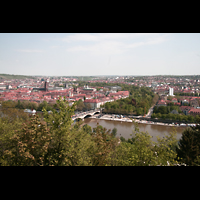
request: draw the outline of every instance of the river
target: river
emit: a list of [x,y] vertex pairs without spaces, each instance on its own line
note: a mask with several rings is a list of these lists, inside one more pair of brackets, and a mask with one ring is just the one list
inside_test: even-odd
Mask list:
[[[129,122],[110,121],[108,120],[98,119],[86,118],[85,117],[84,122],[93,128],[96,127],[97,123],[107,129],[111,129],[111,131],[114,127],[117,128],[117,133],[116,137],[123,137],[126,139],[131,138],[130,134],[132,134],[132,129],[133,131],[135,127],[133,123]],[[162,137],[166,136],[163,134],[166,134],[173,130],[174,127],[159,125],[140,124],[138,124],[139,130],[145,132],[147,131],[152,136],[152,141],[157,141],[156,135],[162,138]],[[182,132],[187,128],[185,127],[175,127],[177,132],[177,139],[180,139],[182,135]]]

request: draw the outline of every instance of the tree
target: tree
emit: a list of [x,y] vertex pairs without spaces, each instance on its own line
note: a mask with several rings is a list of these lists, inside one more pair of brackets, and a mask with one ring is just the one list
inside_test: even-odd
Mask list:
[[175,149],[174,151],[174,147],[177,143],[176,134],[176,132],[172,132],[168,137],[168,135],[164,138],[160,139],[158,136],[158,142],[153,142],[151,139],[152,135],[151,137],[147,132],[140,132],[138,127],[136,123],[135,126],[135,130],[133,131],[134,135],[131,140],[126,141],[122,141],[119,146],[116,147],[116,155],[113,159],[114,166],[115,165],[137,166],[146,166],[163,165],[165,166],[178,164],[179,163],[175,159],[177,156]]
[[85,107],[87,110],[91,110],[91,104],[86,104]]
[[116,137],[117,133],[117,128],[113,128],[111,133],[113,137]]
[[12,144],[11,139],[15,133],[15,131],[21,128],[23,121],[24,121],[19,114],[19,117],[12,120],[8,117],[10,116],[2,117],[0,119],[0,166],[4,165],[8,165],[8,159],[7,159],[4,157],[5,151],[9,149]]
[[46,101],[44,101],[41,103],[40,104],[37,109],[38,111],[42,111],[42,110],[44,107],[46,111],[47,109],[47,107],[48,105]]
[[81,122],[73,125],[71,117],[74,113],[76,102],[70,107],[65,99],[59,99],[57,102],[57,107],[59,108],[59,112],[53,110],[53,112],[50,116],[44,109],[44,119],[47,123],[52,139],[50,142],[47,155],[47,164],[60,166],[63,165],[71,166],[86,165],[104,165],[109,164],[110,154],[114,146],[115,142],[115,138],[112,139],[110,134],[106,130],[106,129],[100,126],[96,127],[95,131],[89,133],[85,130],[90,127],[81,127]]
[[83,130],[88,133],[91,134],[92,130],[91,126],[90,126],[87,124],[86,123],[83,127]]
[[195,120],[194,116],[190,115],[186,116],[188,117],[188,121],[193,122],[194,122],[194,118]]
[[82,100],[81,99],[77,102],[76,106],[76,110],[81,111],[83,111],[85,108],[85,106]]
[[27,124],[24,123],[22,128],[16,131],[16,132],[12,138],[11,136],[11,145],[8,150],[7,149],[4,153],[4,157],[7,161],[7,164],[13,166],[11,165],[18,166],[37,166],[44,165],[45,163],[45,157],[47,153],[49,143],[50,143],[51,136],[47,128],[46,123],[41,123],[38,117],[39,116],[32,116]]
[[37,165],[68,165],[72,166],[77,165],[92,165],[94,156],[93,155],[96,145],[91,136],[81,127],[81,123],[77,123],[73,126],[71,117],[74,113],[75,108],[75,104],[71,107],[69,106],[67,101],[60,98],[57,102],[56,107],[60,109],[58,113],[55,109],[51,115],[43,108],[44,116],[44,120],[38,118],[38,116],[33,116],[25,123],[22,125],[21,129],[17,130],[13,137],[10,138],[9,143],[10,144],[4,152],[3,150],[3,160],[0,160],[3,165],[24,165],[28,166]]
[[126,142],[126,139],[125,138],[121,136],[120,138],[121,142]]
[[[48,114],[48,113],[45,108],[43,109],[44,115],[44,119],[47,123],[48,128],[51,133],[52,140],[51,140],[49,149],[48,150],[48,159],[49,165],[63,165],[66,161],[66,152],[70,145],[70,143],[69,143],[72,127],[71,128],[72,121],[71,117],[72,115],[73,117],[76,104],[77,103],[74,103],[71,108],[65,98],[63,101],[61,97],[57,101],[56,107],[58,107],[59,111],[58,113],[55,109],[52,114]],[[70,159],[70,157],[67,158]]]
[[20,100],[18,100],[16,107],[16,108],[23,109],[23,106]]
[[161,138],[158,135],[157,138],[158,143],[155,143],[154,150],[156,152],[157,160],[158,165],[176,165],[178,164],[177,157],[176,149],[178,142],[178,141],[176,138],[176,131],[175,129],[167,135],[165,133],[165,137]]
[[108,130],[97,124],[97,127],[92,130],[94,130],[91,135],[92,137],[92,139],[95,143],[95,147],[93,148],[92,165],[97,166],[114,165],[113,162],[113,158],[117,157],[116,156],[115,148],[117,147],[118,143],[118,139],[113,137],[110,133],[110,130]]
[[139,107],[140,108],[136,108],[136,112],[138,116],[139,115],[143,114],[143,108]]
[[184,163],[188,165],[200,165],[200,160],[198,159],[200,155],[200,127],[198,126],[194,127],[192,127],[188,128],[184,131],[176,149],[178,157],[180,157],[179,161],[180,160],[183,164]]
[[167,107],[165,106],[161,106],[157,109],[157,113],[165,114],[169,113],[167,111]]

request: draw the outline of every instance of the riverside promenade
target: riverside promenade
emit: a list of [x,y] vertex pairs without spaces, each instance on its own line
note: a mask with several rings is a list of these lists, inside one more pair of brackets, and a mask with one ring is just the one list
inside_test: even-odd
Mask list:
[[138,123],[154,125],[169,126],[176,126],[174,127],[181,126],[196,126],[196,124],[191,124],[193,123],[187,124],[183,123],[179,124],[169,123],[155,122],[151,121],[147,120],[149,121],[142,119],[132,119],[128,117],[122,116],[124,115],[108,114],[96,114],[96,115],[89,117],[95,119],[100,119],[113,121],[126,122],[134,122]]

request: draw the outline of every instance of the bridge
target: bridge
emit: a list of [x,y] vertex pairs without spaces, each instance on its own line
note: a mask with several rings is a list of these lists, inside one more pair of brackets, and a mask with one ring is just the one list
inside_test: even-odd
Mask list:
[[84,118],[92,116],[98,113],[100,113],[100,109],[95,109],[97,110],[92,110],[84,112],[82,112],[72,116],[72,119],[73,121],[79,118],[81,119],[85,119]]

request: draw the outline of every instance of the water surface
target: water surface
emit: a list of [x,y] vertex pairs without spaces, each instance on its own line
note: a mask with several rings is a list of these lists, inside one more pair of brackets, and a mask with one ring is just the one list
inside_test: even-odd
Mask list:
[[[122,136],[126,139],[131,138],[130,134],[132,134],[132,130],[136,129],[135,128],[134,124],[130,122],[123,122],[106,120],[98,119],[87,118],[85,119],[84,120],[84,124],[85,123],[92,127],[92,128],[96,127],[97,123],[102,126],[106,128],[106,129],[110,129],[117,128],[117,133],[116,137],[120,137]],[[146,131],[152,136],[153,136],[152,140],[154,141],[158,141],[157,140],[156,136],[164,137],[165,135],[163,134],[168,134],[168,133],[173,131],[173,127],[160,125],[139,124],[138,124],[140,131],[146,132]],[[177,132],[177,139],[180,139],[182,135],[182,132],[187,128],[185,127],[175,127]]]

